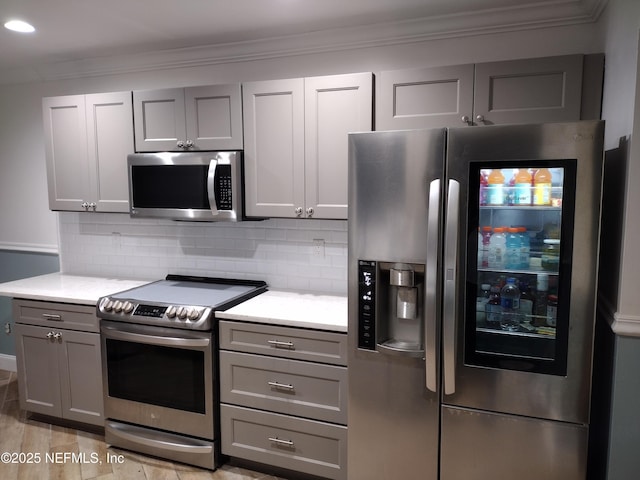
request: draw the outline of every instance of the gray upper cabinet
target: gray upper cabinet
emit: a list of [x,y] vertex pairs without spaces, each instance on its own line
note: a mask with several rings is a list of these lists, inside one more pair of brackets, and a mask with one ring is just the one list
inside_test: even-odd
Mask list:
[[[408,70],[381,72],[376,129],[383,130],[414,128],[453,127],[465,125],[479,125],[517,123],[535,123],[579,120],[583,118],[597,118],[597,115],[581,113],[581,104],[583,100],[583,65],[587,57],[580,55],[561,56],[444,67],[436,67]],[[601,96],[601,87],[595,81],[593,96]],[[594,73],[598,75],[597,64]]]
[[457,66],[437,67],[381,72],[376,117],[376,130],[387,130],[425,128],[436,128],[446,126],[460,126],[464,124],[463,117],[470,119],[473,113],[473,86],[474,66],[470,64]]
[[120,212],[128,212],[128,185],[126,165],[126,155],[133,152],[133,124],[131,92],[117,92],[111,93],[43,98],[43,118],[45,137],[45,147],[50,209],[55,210]]
[[347,219],[347,132],[368,131],[372,128],[373,75],[369,73],[341,75],[243,83],[243,100],[245,147],[245,188],[247,217],[329,218]]
[[479,124],[536,123],[580,120],[582,87],[583,55],[564,56],[477,64],[475,71],[474,110],[474,122]]
[[209,150],[238,150],[243,148],[241,93],[240,84],[229,84],[195,87],[139,91],[133,91],[135,134],[135,145],[138,152]]

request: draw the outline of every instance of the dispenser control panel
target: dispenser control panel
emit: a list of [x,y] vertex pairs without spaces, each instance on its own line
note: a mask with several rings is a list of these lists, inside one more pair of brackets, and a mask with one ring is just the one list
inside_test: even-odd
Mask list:
[[358,260],[358,279],[359,289],[358,312],[358,348],[369,350],[376,350],[376,337],[375,333],[376,323],[376,313],[375,309],[376,299],[376,278],[377,266],[375,261]]

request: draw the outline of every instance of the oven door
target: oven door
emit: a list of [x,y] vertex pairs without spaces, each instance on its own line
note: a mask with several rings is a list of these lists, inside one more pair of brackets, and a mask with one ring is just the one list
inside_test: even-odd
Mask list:
[[213,440],[215,431],[214,398],[214,344],[212,332],[200,332],[106,321],[101,320],[101,331],[103,380],[105,396],[105,418],[201,438]]

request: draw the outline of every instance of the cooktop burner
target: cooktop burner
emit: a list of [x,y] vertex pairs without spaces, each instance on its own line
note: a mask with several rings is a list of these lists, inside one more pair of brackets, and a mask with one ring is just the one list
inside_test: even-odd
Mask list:
[[213,325],[214,312],[226,310],[267,290],[266,282],[258,281],[172,275],[168,275],[166,279],[100,298],[97,305],[97,314],[100,318],[124,322],[196,330],[210,330]]

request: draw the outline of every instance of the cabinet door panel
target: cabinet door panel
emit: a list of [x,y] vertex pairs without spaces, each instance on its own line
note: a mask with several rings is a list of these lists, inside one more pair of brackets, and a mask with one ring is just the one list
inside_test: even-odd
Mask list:
[[43,327],[15,324],[16,340],[16,353],[19,393],[20,408],[32,412],[58,417],[62,414],[59,379],[59,371],[56,353],[57,346],[52,338],[47,338],[47,334],[53,330]]
[[457,66],[437,67],[382,72],[380,76],[376,120],[376,130],[384,130],[453,127],[464,126],[463,116],[471,118],[473,103],[473,78],[474,66],[470,64]]
[[220,366],[221,398],[222,402],[269,410],[281,413],[343,424],[347,424],[347,371],[345,367],[334,366],[276,358],[265,357],[236,352],[222,351],[220,355]]
[[79,211],[84,210],[81,203],[88,201],[90,180],[89,166],[87,160],[87,135],[85,115],[85,99],[83,95],[43,98],[43,118],[45,138],[45,147],[47,174],[49,193],[49,209],[54,210],[66,210]]
[[133,92],[136,152],[155,151],[177,151],[177,141],[186,139],[185,109],[184,100],[184,89],[180,88],[158,90],[138,91]]
[[343,219],[347,219],[347,205],[348,187],[347,183],[348,147],[348,132],[370,131],[372,127],[372,99],[373,77],[371,73],[305,78],[305,207],[314,209],[313,217]]
[[88,141],[88,162],[94,166],[91,171],[93,188],[96,193],[94,200],[97,204],[96,211],[111,212],[129,212],[127,161],[127,155],[133,152],[134,147],[133,134],[133,118],[131,92],[117,92],[113,93],[86,95],[86,110]]
[[222,404],[221,409],[221,448],[223,454],[336,480],[346,480],[347,427],[228,405]]
[[243,101],[245,144],[245,182],[246,212],[248,216],[269,217],[296,217],[296,208],[303,208],[304,196],[304,108],[303,87],[304,83],[302,79],[292,79],[249,83],[243,85]]
[[583,55],[566,56],[510,61],[486,63],[476,65],[475,81],[474,116],[480,115],[485,119],[476,122],[481,124],[530,123],[559,122],[579,120],[582,92]]
[[243,148],[241,96],[239,83],[232,85],[219,85],[189,88],[185,89],[185,99],[187,139],[194,141],[194,150],[234,150]]
[[102,377],[100,347],[100,334],[71,331],[60,331],[62,343],[58,347],[58,360],[60,367],[60,385],[62,401],[63,416],[68,419],[102,426],[104,421]]

